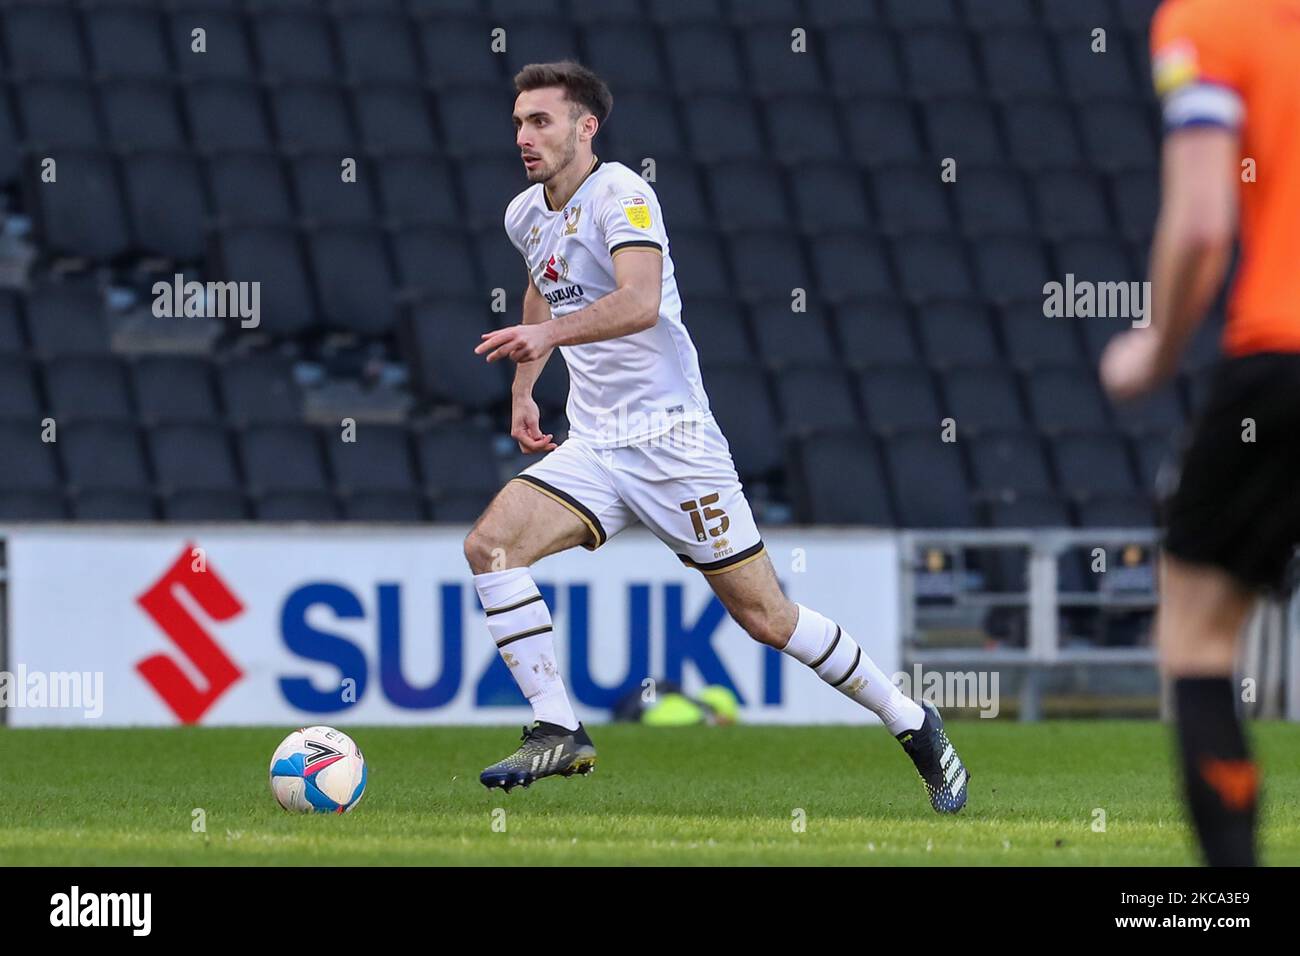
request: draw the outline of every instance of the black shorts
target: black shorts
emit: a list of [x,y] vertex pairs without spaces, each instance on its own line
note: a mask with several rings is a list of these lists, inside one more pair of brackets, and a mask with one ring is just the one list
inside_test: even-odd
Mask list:
[[[1166,551],[1183,561],[1220,567],[1252,590],[1275,590],[1283,587],[1288,565],[1300,540],[1300,353],[1263,353],[1224,361],[1214,371],[1208,400],[1194,423],[1180,466],[1161,489]],[[1244,440],[1253,421],[1254,441]]]

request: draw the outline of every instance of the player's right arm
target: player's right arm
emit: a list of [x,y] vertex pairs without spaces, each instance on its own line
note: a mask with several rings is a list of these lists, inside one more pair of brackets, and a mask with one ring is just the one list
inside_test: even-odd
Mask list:
[[[533,388],[551,354],[552,348],[533,361],[516,363],[512,390],[512,412],[511,435],[518,443],[521,451],[530,454],[556,449],[552,434],[542,433],[540,429],[540,413],[532,394]],[[525,325],[537,324],[551,319],[549,306],[529,276],[524,295],[522,320]]]

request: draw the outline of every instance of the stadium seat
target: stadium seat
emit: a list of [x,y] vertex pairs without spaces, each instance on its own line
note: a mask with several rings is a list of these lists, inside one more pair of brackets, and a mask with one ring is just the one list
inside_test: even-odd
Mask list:
[[80,41],[76,13],[69,7],[56,4],[26,2],[9,4],[6,8],[3,25],[8,55],[14,72],[22,76],[45,77],[82,77],[88,72]]
[[1002,110],[1007,133],[1009,156],[1014,164],[1026,170],[1069,168],[1078,165],[1082,151],[1080,136],[1070,112],[1062,103],[1039,99],[1008,102]]
[[1011,364],[1022,371],[1043,367],[1062,367],[1082,364],[1084,359],[1077,326],[1078,320],[1062,317],[1049,317],[1044,315],[1043,299],[1037,298],[1010,304],[1002,310],[998,322],[1001,329],[1001,339],[1007,346],[1007,357]]
[[344,496],[412,493],[418,487],[406,429],[398,426],[358,423],[350,441],[340,440],[337,429],[324,429],[320,436],[321,445],[325,448],[336,490]]
[[778,432],[777,419],[763,374],[749,365],[722,365],[710,364],[706,355],[701,364],[712,411],[728,440],[734,462],[742,480],[747,481],[771,475],[782,463],[781,444],[775,437]]
[[952,228],[952,215],[947,198],[947,187],[940,181],[935,169],[912,165],[890,166],[874,169],[870,180],[876,207],[879,212],[878,224],[881,231],[891,236],[921,233],[944,233]]
[[134,239],[134,247],[143,253],[182,263],[194,263],[203,259],[206,251],[206,237],[202,229],[195,228],[194,223],[204,223],[207,213],[202,177],[198,162],[188,152],[139,153],[119,163]]
[[339,74],[339,66],[334,59],[329,22],[325,17],[301,9],[293,10],[260,11],[250,18],[249,26],[262,75],[269,80],[282,82],[305,81],[334,82]]
[[330,152],[346,155],[357,145],[357,136],[353,129],[346,100],[341,91],[331,85],[302,83],[281,86],[269,92],[270,110],[275,122],[276,139],[280,149],[287,152],[313,151]]
[[902,56],[905,70],[909,78],[909,88],[913,95],[926,99],[960,95],[979,87],[979,77],[973,54],[963,31],[935,26],[924,29],[909,30],[902,35]]
[[74,495],[71,502],[71,516],[78,521],[136,522],[156,520],[157,515],[153,496],[145,491],[135,491],[90,489]]
[[28,348],[25,335],[19,295],[11,290],[2,290],[0,294],[0,356],[20,355],[25,353]]
[[83,279],[42,282],[34,286],[27,295],[26,309],[28,317],[27,325],[35,357],[43,359],[73,355],[103,355],[109,352],[108,334],[102,315],[103,308],[99,293],[93,280]]
[[[241,17],[237,13],[215,9],[174,10],[168,19],[167,30],[173,61],[183,75],[196,78],[251,79],[255,74],[254,60]],[[197,28],[205,32],[205,51],[195,50],[192,33]]]
[[897,300],[879,298],[866,300],[853,300],[843,303],[831,311],[842,359],[848,366],[859,368],[867,366],[905,366],[919,363],[919,352],[911,328],[912,323],[906,309]]
[[333,496],[321,491],[308,492],[276,492],[262,495],[254,502],[253,513],[258,520],[272,522],[332,522],[339,518],[339,507]]
[[1130,494],[1136,491],[1137,485],[1125,442],[1117,436],[1108,433],[1062,435],[1052,440],[1052,450],[1060,487],[1066,494],[1082,497],[1101,494]]
[[256,354],[237,357],[217,367],[222,401],[228,423],[240,428],[254,424],[292,424],[301,420],[301,396],[288,361],[274,354]]
[[914,161],[923,149],[920,132],[907,101],[900,97],[886,96],[854,97],[842,103],[840,114],[845,127],[850,155],[872,167],[895,163]]
[[267,225],[290,226],[295,220],[292,197],[282,163],[275,154],[252,152],[222,155],[206,162],[207,181],[212,199],[214,215],[220,225]]
[[386,223],[395,226],[420,226],[455,227],[463,216],[453,183],[451,166],[435,157],[423,155],[394,155],[378,159],[374,166],[374,180],[378,187],[383,218]]
[[833,304],[838,304],[846,301],[895,295],[896,290],[884,245],[873,239],[864,239],[854,234],[838,233],[817,238],[811,242],[811,257],[814,273],[818,276],[822,299]]
[[329,225],[364,226],[372,224],[377,217],[371,192],[369,171],[363,168],[354,182],[343,180],[341,163],[337,155],[303,155],[294,160],[291,165],[291,177],[300,215],[310,228]]
[[789,301],[777,301],[759,304],[753,309],[753,326],[759,355],[769,368],[780,368],[793,364],[833,363],[834,352],[826,322],[818,309],[802,312],[792,312]]
[[400,84],[406,86],[419,86],[424,77],[413,44],[413,35],[407,20],[400,15],[400,7],[391,12],[364,5],[346,15],[346,28],[336,31],[342,64],[343,77],[351,84]]
[[146,435],[146,442],[155,477],[155,486],[161,495],[168,496],[183,492],[225,492],[237,497],[242,487],[241,477],[236,466],[232,446],[224,429],[216,425],[172,424],[150,428]]
[[874,440],[869,434],[859,430],[818,432],[797,443],[795,447],[798,460],[797,473],[796,513],[801,521],[823,524],[848,524],[886,527],[895,524],[884,472]]
[[259,282],[260,292],[261,328],[265,333],[292,336],[313,327],[316,312],[312,296],[312,288],[297,235],[291,230],[258,227],[232,228],[218,230],[217,278],[228,281]]
[[500,57],[494,54],[483,40],[486,31],[482,23],[476,19],[448,17],[440,13],[436,19],[422,19],[418,26],[418,34],[423,63],[426,65],[431,82],[437,88],[497,89],[504,78],[500,64]]
[[975,290],[965,250],[958,240],[945,236],[904,236],[892,243],[893,261],[899,273],[903,293],[914,304],[927,304],[937,300],[974,298]]
[[1007,369],[997,366],[955,368],[944,376],[947,412],[955,420],[958,436],[990,429],[1019,427],[1027,424],[1016,384],[1015,376]]
[[294,494],[328,492],[329,486],[316,434],[309,428],[301,425],[265,425],[246,428],[239,434],[238,447],[249,491],[260,498],[271,492]]
[[839,131],[839,122],[832,105],[819,97],[797,95],[784,95],[766,103],[765,121],[772,154],[779,163],[788,168],[804,174],[802,167],[810,162],[843,160],[845,153],[845,147]]
[[105,263],[127,253],[131,245],[125,206],[111,155],[96,151],[64,151],[58,159],[59,178],[57,188],[46,188],[34,183],[30,184],[29,194],[39,213],[37,219],[41,239],[48,252]]
[[780,297],[789,297],[794,289],[809,289],[812,280],[803,262],[799,243],[783,229],[750,232],[738,235],[728,244],[731,255],[732,272],[736,277],[737,292],[747,302]]
[[16,355],[0,358],[0,418],[36,423],[40,418],[42,404],[38,389],[36,370],[26,357]]
[[511,24],[510,39],[504,50],[507,73],[512,77],[530,63],[579,59],[576,30],[561,17],[549,15],[527,3],[514,4],[514,0],[493,0],[493,6],[499,6],[504,2],[512,3],[515,8],[513,12],[504,14]]
[[791,181],[792,198],[798,227],[804,235],[815,236],[856,231],[871,221],[860,176],[854,166],[842,162],[815,163],[805,166]]
[[980,306],[970,302],[941,302],[918,312],[918,332],[930,366],[940,368],[964,365],[995,364],[1001,360],[999,347],[988,315]]
[[591,23],[582,32],[587,65],[620,89],[651,92],[668,88],[668,75],[656,44],[645,42],[645,25],[633,22]]
[[896,26],[903,29],[953,24],[958,21],[956,5],[958,0],[881,0],[884,18]]
[[[44,379],[50,414],[59,422],[93,421],[128,422],[132,420],[133,411],[125,368],[118,359],[105,356],[75,356],[53,359],[45,365]],[[0,415],[10,418],[13,401],[8,392],[22,379],[15,369],[6,369],[0,376],[5,397],[0,397]]]
[[[139,150],[188,151],[189,145],[182,123],[178,101],[170,85],[144,80],[127,79],[118,81],[106,81],[100,85],[99,92],[103,121],[107,131],[106,142],[118,150],[129,153]],[[196,220],[184,219],[189,224]]]
[[381,232],[376,229],[338,227],[315,230],[309,238],[309,253],[313,268],[318,300],[322,306],[322,315],[328,325],[337,330],[369,335],[384,335],[392,331],[397,321],[394,276]]
[[[192,143],[201,152],[248,151],[269,151],[273,145],[270,125],[256,86],[251,83],[224,81],[195,82],[184,87],[184,97]],[[207,57],[219,60],[225,57]]]
[[494,447],[495,437],[491,431],[481,427],[454,424],[418,428],[413,435],[420,470],[422,487],[435,504],[435,513],[439,501],[459,495],[495,494],[501,484]]
[[59,426],[57,445],[70,491],[76,494],[86,491],[130,491],[148,493],[151,482],[138,431],[132,424],[79,422]]
[[988,31],[979,37],[979,52],[987,77],[989,91],[994,98],[1006,101],[1028,98],[1040,98],[1060,94],[1060,87],[1050,47],[1043,36],[1035,30],[1015,29],[1009,28]]
[[748,90],[740,60],[731,32],[713,23],[682,24],[674,28],[671,42],[665,46],[674,89],[681,96],[694,99],[702,95],[725,93],[738,94]]
[[[509,389],[500,363],[489,363],[473,353],[483,334],[489,330],[481,304],[475,301],[453,301],[417,305],[403,321],[403,339],[412,369],[414,384],[421,393],[437,401],[454,402],[471,409],[484,409],[508,401]],[[468,361],[466,356],[472,356],[476,361]]]
[[220,414],[211,380],[209,363],[199,358],[171,357],[150,357],[137,360],[132,369],[135,399],[141,422],[146,425],[215,422]]
[[1065,430],[1096,429],[1110,426],[1104,400],[1093,372],[1064,368],[1037,370],[1026,375],[1026,386],[1031,412],[1039,427],[1049,433]]
[[[725,232],[743,232],[749,230],[782,229],[788,227],[791,217],[785,203],[785,193],[780,172],[777,167],[760,163],[727,162],[711,167],[706,176],[713,207],[717,210],[716,223]],[[755,196],[767,197],[765,202],[753,202]]]
[[902,96],[906,90],[897,48],[888,34],[881,30],[849,27],[828,32],[823,39],[831,90],[841,98],[865,96]]
[[181,491],[163,497],[161,501],[161,512],[164,520],[179,522],[222,522],[241,521],[247,519],[247,509],[242,495],[232,491]]
[[685,125],[694,157],[706,163],[715,163],[729,160],[756,161],[767,151],[757,115],[748,97],[735,94],[702,94],[691,97],[683,106]]
[[959,184],[965,179],[967,164],[1002,164],[1005,160],[1005,150],[999,129],[997,116],[992,105],[980,98],[969,95],[969,89],[956,94],[935,99],[923,104],[923,116],[927,142],[931,156],[944,159],[951,157],[959,162],[962,171],[957,180]]
[[816,365],[794,366],[785,369],[775,378],[779,405],[784,429],[787,434],[796,435],[812,430],[852,427],[860,421],[846,377],[837,365]]
[[900,367],[868,369],[857,376],[860,397],[869,422],[876,431],[888,433],[910,430],[928,429],[937,434],[944,416],[941,412],[933,381],[927,372],[919,368]]
[[752,90],[759,96],[765,98],[793,94],[821,95],[824,83],[816,56],[807,52],[792,51],[790,28],[790,20],[781,23],[757,25],[743,30],[741,34],[741,47],[748,70]]
[[944,442],[936,430],[896,435],[888,440],[886,448],[887,467],[897,504],[899,524],[906,528],[967,528],[977,523],[957,442]]
[[1015,496],[1049,494],[1053,489],[1053,481],[1041,441],[1034,432],[1023,430],[991,431],[980,436],[980,441],[965,443],[970,460],[975,489],[984,494],[999,497],[1009,492]]
[[356,90],[351,97],[360,138],[356,145],[376,155],[403,153],[431,154],[441,152],[427,101],[418,88],[393,86],[376,86],[366,85]]
[[684,307],[682,316],[701,361],[724,363],[740,363],[749,359],[754,353],[750,343],[743,310],[738,303],[725,299],[700,299]]
[[1001,166],[995,167],[962,167],[957,182],[951,187],[963,236],[978,239],[987,236],[1023,236],[1034,233],[1033,213],[1023,182],[1023,177]]

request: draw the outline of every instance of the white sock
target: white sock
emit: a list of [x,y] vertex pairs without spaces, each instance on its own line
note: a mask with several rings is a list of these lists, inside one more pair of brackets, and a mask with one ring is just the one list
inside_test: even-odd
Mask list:
[[550,722],[574,731],[579,723],[570,703],[556,660],[550,613],[527,567],[474,575],[474,584],[485,613],[489,631],[518,686],[533,708],[535,720]]
[[815,671],[821,679],[880,717],[892,735],[920,728],[924,720],[924,710],[899,690],[861,649],[853,638],[832,621],[819,613],[802,605],[797,605],[799,615],[795,629],[783,651]]

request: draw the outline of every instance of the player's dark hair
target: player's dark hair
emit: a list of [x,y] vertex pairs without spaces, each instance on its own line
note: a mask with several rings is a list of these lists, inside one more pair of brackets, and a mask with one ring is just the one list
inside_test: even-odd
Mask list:
[[565,90],[566,99],[582,109],[591,113],[603,124],[612,110],[613,98],[608,86],[596,73],[576,62],[567,60],[557,62],[528,64],[515,77],[516,92],[530,91],[542,88],[559,86]]

